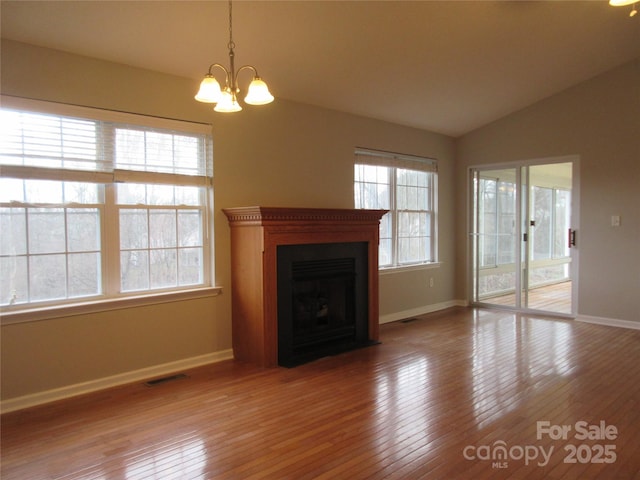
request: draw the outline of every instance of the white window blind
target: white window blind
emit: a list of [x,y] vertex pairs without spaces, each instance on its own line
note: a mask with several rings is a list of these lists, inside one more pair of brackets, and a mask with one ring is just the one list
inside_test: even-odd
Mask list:
[[[0,111],[0,164],[6,167],[4,175],[21,176],[48,175],[53,172],[35,173],[34,168],[44,168],[67,172],[53,175],[107,182],[119,182],[140,179],[125,172],[146,172],[160,174],[155,180],[163,183],[174,182],[168,175],[175,175],[181,184],[204,185],[212,175],[210,126],[146,117],[139,119],[137,115],[100,111],[101,115],[95,115],[95,110],[78,107],[62,106],[58,109],[74,117],[46,111],[57,109],[47,104],[3,97],[3,107]],[[82,172],[112,173],[111,176],[92,176]],[[144,122],[161,125],[160,127],[140,125]]]
[[0,142],[2,146],[0,161],[3,165],[18,165],[35,167],[105,171],[109,168],[99,153],[99,145],[96,122],[89,120],[66,118],[59,116],[2,109],[1,114]]
[[392,167],[410,170],[414,170],[426,172],[437,172],[437,160],[428,158],[403,154],[358,148],[355,153],[355,163],[360,164],[376,166]]

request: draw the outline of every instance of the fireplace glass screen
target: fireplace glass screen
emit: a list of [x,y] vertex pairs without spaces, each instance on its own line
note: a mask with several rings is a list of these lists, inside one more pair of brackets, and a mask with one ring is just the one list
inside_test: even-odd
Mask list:
[[291,366],[325,356],[368,344],[367,281],[367,243],[355,243],[292,245],[278,246],[278,339],[279,365]]

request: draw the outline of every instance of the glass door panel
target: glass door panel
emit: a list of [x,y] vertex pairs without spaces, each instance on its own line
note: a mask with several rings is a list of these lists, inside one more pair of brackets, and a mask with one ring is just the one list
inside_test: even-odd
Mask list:
[[526,226],[528,230],[528,268],[525,282],[527,286],[527,300],[522,306],[532,309],[567,314],[572,314],[571,253],[568,243],[568,234],[571,222],[572,163],[561,163],[529,166],[528,211]]
[[472,229],[473,249],[473,298],[475,302],[496,303],[514,307],[518,306],[515,293],[518,281],[517,269],[518,251],[517,204],[516,169],[501,169],[497,170],[476,170],[472,172],[473,194],[473,225]]

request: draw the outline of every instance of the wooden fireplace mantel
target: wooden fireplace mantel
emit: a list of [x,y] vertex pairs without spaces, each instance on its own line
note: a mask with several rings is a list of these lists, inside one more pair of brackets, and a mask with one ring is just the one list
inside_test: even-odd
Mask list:
[[368,246],[368,318],[369,340],[378,341],[379,308],[378,301],[378,257],[379,223],[386,210],[295,208],[253,206],[222,209],[229,221],[231,236],[232,333],[234,357],[239,360],[267,367],[278,366],[277,264],[277,246],[285,245],[354,242],[366,242]]

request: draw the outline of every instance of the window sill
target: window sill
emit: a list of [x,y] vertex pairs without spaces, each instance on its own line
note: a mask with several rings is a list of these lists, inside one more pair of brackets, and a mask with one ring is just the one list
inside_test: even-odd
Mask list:
[[421,270],[427,270],[441,267],[442,262],[432,262],[430,263],[425,263],[408,265],[389,267],[381,267],[379,270],[379,275],[385,275],[398,273],[402,273],[410,271]]
[[2,325],[32,322],[79,315],[89,314],[113,310],[166,303],[218,296],[222,293],[222,287],[206,287],[194,289],[124,297],[89,301],[73,304],[24,309],[17,311],[1,311],[0,316]]

